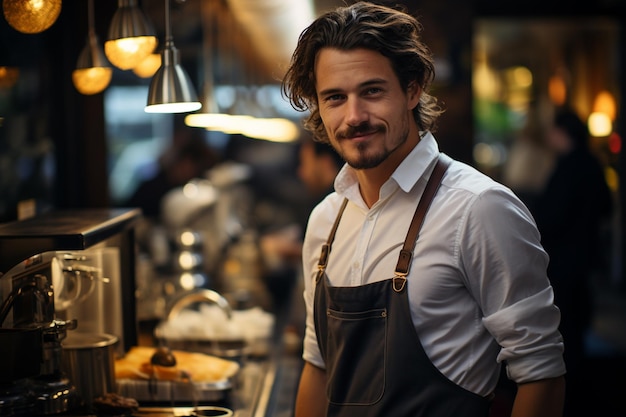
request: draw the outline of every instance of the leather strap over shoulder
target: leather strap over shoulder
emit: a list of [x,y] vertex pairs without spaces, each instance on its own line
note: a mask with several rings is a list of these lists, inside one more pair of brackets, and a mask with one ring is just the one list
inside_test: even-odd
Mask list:
[[[408,231],[403,247],[400,252],[395,271],[395,276],[393,280],[393,286],[395,291],[400,292],[404,288],[411,261],[414,248],[417,239],[427,211],[441,183],[441,180],[452,160],[451,158],[444,154],[440,153],[438,160],[430,176],[422,196],[418,204]],[[318,271],[324,271],[327,265],[331,249],[340,220],[348,202],[347,197],[342,203],[326,243],[322,247],[320,256],[318,262]],[[318,273],[318,277],[322,274]]]
[[320,256],[318,262],[318,270],[325,270],[327,265],[332,243],[334,240],[335,236],[340,220],[348,202],[348,198],[344,198],[344,199],[337,215],[334,223],[326,243],[322,247]]
[[[417,239],[427,211],[441,183],[442,178],[451,162],[451,158],[441,152],[439,158],[430,176],[424,191],[416,209],[403,246],[398,259],[395,272],[396,277],[405,277],[408,273],[415,245]],[[394,290],[401,291],[404,286],[404,282],[397,284],[394,278]]]

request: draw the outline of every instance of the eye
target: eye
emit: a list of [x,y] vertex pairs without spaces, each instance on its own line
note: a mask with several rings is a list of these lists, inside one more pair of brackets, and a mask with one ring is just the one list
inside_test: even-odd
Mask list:
[[339,94],[334,94],[329,96],[328,96],[323,100],[330,102],[338,101],[343,99],[344,97],[343,95]]
[[381,88],[377,87],[369,87],[365,92],[366,95],[376,95],[382,93],[383,90]]

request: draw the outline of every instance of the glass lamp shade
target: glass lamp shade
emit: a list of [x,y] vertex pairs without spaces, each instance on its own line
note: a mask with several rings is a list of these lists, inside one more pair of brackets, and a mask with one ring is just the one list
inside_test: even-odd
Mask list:
[[148,97],[148,102],[144,112],[151,113],[182,113],[195,111],[201,108],[201,104],[198,100],[195,90],[189,78],[184,69],[180,64],[180,60],[178,50],[174,47],[172,43],[168,42],[162,54],[162,64],[155,74],[151,81]]
[[161,65],[161,54],[157,53],[153,53],[149,55],[136,66],[132,70],[135,74],[141,78],[149,78],[154,75]]
[[102,50],[99,45],[98,37],[94,32],[90,32],[87,39],[87,43],[81,52],[77,61],[76,69],[72,74],[72,80],[75,87],[80,93],[87,95],[97,94],[107,88],[111,80],[113,71]]
[[34,34],[39,33],[49,28],[57,19],[61,11],[62,5],[62,0],[3,0],[3,10],[5,18],[11,27],[20,32],[28,34]]
[[93,95],[104,91],[108,86],[112,77],[112,68],[100,67],[89,68],[75,69],[72,73],[72,80],[75,87],[81,94],[88,95]]
[[127,70],[133,68],[154,51],[158,42],[154,29],[137,5],[136,0],[119,0],[118,8],[113,17],[109,27],[108,40],[105,42],[104,49],[106,56],[113,65],[123,70]]

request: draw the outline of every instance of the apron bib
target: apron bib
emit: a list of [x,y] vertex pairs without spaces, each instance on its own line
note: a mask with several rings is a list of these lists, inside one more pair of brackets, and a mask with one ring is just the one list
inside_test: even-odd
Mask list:
[[425,214],[450,161],[442,153],[419,203],[398,261],[394,278],[355,287],[330,287],[325,271],[332,242],[347,201],[343,203],[329,237],[321,252],[315,292],[314,315],[318,343],[327,367],[327,417],[355,416],[364,417],[401,416],[422,417],[484,417],[488,415],[489,401],[453,383],[438,371],[424,351],[411,318],[406,283],[406,279],[415,243]]

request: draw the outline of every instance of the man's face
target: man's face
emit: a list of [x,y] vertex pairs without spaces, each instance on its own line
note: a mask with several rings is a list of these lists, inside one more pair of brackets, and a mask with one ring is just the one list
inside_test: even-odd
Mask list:
[[[406,94],[403,90],[389,60],[378,52],[366,49],[358,49],[346,51],[332,48],[324,48],[318,54],[315,66],[316,88],[320,115],[331,143],[349,165],[357,169],[367,169],[376,167],[391,156],[397,149],[407,149],[402,147],[411,131],[417,138],[417,128],[411,111],[419,103],[419,91],[413,83]],[[402,158],[409,152],[399,151],[396,159]]]

